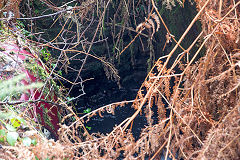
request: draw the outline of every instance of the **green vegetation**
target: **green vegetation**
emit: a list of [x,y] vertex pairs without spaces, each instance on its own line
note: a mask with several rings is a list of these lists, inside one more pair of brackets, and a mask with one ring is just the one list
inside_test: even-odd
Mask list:
[[18,109],[12,106],[13,105],[8,105],[9,100],[10,100],[13,95],[21,93],[30,89],[37,88],[39,88],[43,86],[43,84],[38,82],[39,83],[33,83],[29,85],[23,86],[25,85],[15,85],[18,83],[26,76],[25,74],[21,74],[11,79],[2,81],[0,84],[0,95],[2,102],[6,101],[6,105],[2,105],[1,103],[2,107],[0,111],[0,124],[1,124],[6,127],[2,129],[0,129],[0,142],[3,143],[7,142],[9,145],[14,146],[17,141],[22,143],[26,146],[30,146],[31,144],[36,145],[36,140],[28,137],[21,137],[17,131],[18,130],[22,127],[27,125],[26,122],[23,117],[22,117],[17,113],[20,113],[21,108]]
[[[115,0],[109,1],[35,1],[22,0],[22,4],[10,6],[17,3],[0,4],[0,9],[4,10],[4,7],[13,8],[14,14],[23,16],[20,23],[8,12],[0,11],[1,18],[0,41],[0,72],[1,76],[0,91],[0,159],[31,159],[42,160],[67,159],[170,159],[239,159],[240,133],[239,123],[240,119],[239,114],[240,77],[239,66],[240,62],[239,55],[239,22],[236,18],[239,14],[240,2],[212,0],[191,1],[179,0],[155,0],[145,1],[133,0],[119,1]],[[22,72],[26,73],[32,79],[24,79]]]

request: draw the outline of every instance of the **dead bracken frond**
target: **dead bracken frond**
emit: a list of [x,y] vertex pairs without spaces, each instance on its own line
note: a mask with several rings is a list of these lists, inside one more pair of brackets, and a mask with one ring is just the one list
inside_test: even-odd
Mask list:
[[[138,32],[144,30],[145,28],[150,29],[152,29],[152,32],[151,37],[153,37],[154,33],[158,31],[160,27],[160,20],[158,16],[157,17],[156,13],[152,13],[151,15],[150,13],[150,18],[145,18],[145,22],[140,23],[136,28],[136,32]],[[154,20],[157,26],[155,28]]]
[[[235,159],[240,157],[238,150],[240,145],[239,138],[240,134],[239,123],[240,118],[239,109],[239,59],[237,55],[239,50],[239,36],[239,24],[238,20],[233,18],[239,16],[239,2],[235,4],[229,1],[221,10],[221,18],[212,13],[218,12],[218,1],[213,4],[208,1],[202,1],[198,3],[199,13],[193,21],[200,17],[203,25],[203,35],[206,37],[199,49],[190,61],[185,63],[179,59],[175,60],[174,67],[170,68],[166,67],[169,60],[174,53],[177,45],[167,57],[163,57],[158,60],[139,90],[136,98],[132,106],[137,110],[133,115],[114,128],[112,132],[106,135],[99,134],[95,134],[85,137],[87,141],[79,142],[78,148],[83,152],[77,154],[79,157],[89,159],[116,159],[122,154],[127,159],[143,159],[147,157],[155,158],[163,155],[178,159],[210,159],[214,158],[221,159]],[[148,123],[146,127],[142,129],[141,135],[138,139],[134,139],[131,134],[131,126],[134,125],[134,120],[138,114],[144,114]],[[139,24],[135,31],[139,31],[144,28],[152,28],[152,34],[160,27],[154,25],[153,20],[160,24],[155,12],[144,22]],[[105,111],[113,113],[116,106],[110,107],[111,105],[92,112],[87,115],[90,118]],[[193,63],[198,53],[204,45],[208,48],[204,57],[194,64]],[[157,107],[158,123],[154,122],[152,118],[155,106]],[[179,74],[175,74],[172,68],[179,67],[183,72]],[[163,63],[160,59],[168,58]],[[191,47],[183,53],[190,52]],[[169,85],[171,81],[174,82],[174,86]],[[186,30],[186,34],[191,26]],[[182,37],[178,43],[181,43]],[[179,57],[184,58],[184,55]]]
[[[175,74],[172,69],[166,67],[169,60],[176,50],[177,45],[170,54],[166,57],[161,58],[155,63],[154,67],[141,87],[135,100],[132,106],[137,110],[134,114],[119,125],[115,127],[113,131],[107,135],[95,135],[88,141],[82,142],[81,150],[85,150],[79,156],[89,159],[99,158],[110,159],[115,159],[119,156],[121,151],[126,159],[143,159],[147,157],[155,158],[159,156],[164,152],[165,157],[169,156],[178,159],[199,159],[204,157],[206,159],[216,158],[220,159],[224,158],[233,159],[240,156],[238,150],[240,144],[239,139],[239,82],[239,59],[234,56],[237,52],[239,44],[238,38],[239,32],[239,22],[232,17],[239,17],[239,3],[234,4],[229,1],[228,5],[221,9],[221,17],[215,16],[214,12],[218,13],[218,1],[212,4],[207,1],[202,1],[198,3],[199,13],[193,21],[200,17],[203,25],[203,33],[205,39],[199,49],[188,63],[184,64],[180,59],[176,59],[174,64],[183,70],[181,74]],[[140,112],[146,116],[148,124],[142,131],[140,137],[134,140],[131,135],[131,129],[130,125],[134,125],[134,120]],[[151,28],[153,34],[159,27],[159,23],[154,12],[145,22],[139,24],[135,31],[139,31],[145,28]],[[208,48],[204,57],[194,64],[193,63],[198,53],[204,45]],[[157,108],[158,122],[153,122],[152,118],[155,106]],[[175,84],[172,88],[170,84],[171,80]],[[109,112],[112,113],[113,108],[108,108]],[[191,47],[183,53],[190,52]],[[164,58],[167,58],[165,62],[160,61]],[[157,27],[153,23],[157,21]],[[186,30],[186,34],[191,26]],[[182,37],[178,43],[181,43]],[[212,24],[211,28],[208,24]]]

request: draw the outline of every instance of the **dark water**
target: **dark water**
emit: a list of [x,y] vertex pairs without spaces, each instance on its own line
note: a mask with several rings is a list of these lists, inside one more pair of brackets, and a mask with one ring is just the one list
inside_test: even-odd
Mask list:
[[[131,103],[130,103],[123,106],[117,106],[115,109],[115,114],[113,115],[106,112],[102,113],[103,118],[98,115],[93,117],[90,120],[86,125],[92,128],[88,131],[91,133],[95,133],[98,132],[106,134],[111,132],[115,126],[119,124],[127,118],[133,115],[135,111],[131,106]],[[102,101],[102,106],[101,104],[94,106],[90,106],[78,107],[77,109],[79,113],[83,112],[85,109],[90,108],[93,110],[103,106],[108,104],[107,103],[107,99],[109,101],[114,101],[115,98],[117,103],[118,98],[123,97],[125,97],[124,100],[131,100],[135,98],[136,94],[136,92],[130,91],[117,90],[111,97],[105,96],[106,97],[101,97],[99,101],[104,100],[106,101]],[[144,115],[138,115],[134,121],[133,133],[136,139],[139,135],[142,127],[147,124]],[[126,92],[127,93],[122,93],[122,92]]]

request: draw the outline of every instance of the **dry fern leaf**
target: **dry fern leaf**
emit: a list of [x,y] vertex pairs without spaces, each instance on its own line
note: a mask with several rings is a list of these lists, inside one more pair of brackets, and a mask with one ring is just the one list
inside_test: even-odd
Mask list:
[[153,36],[155,32],[155,25],[152,19],[149,19],[148,22],[151,26],[152,30],[152,35],[150,36]]
[[104,112],[101,110],[98,111],[100,117],[103,118],[104,117],[101,112]]
[[159,30],[160,26],[160,22],[159,18],[155,13],[155,11],[151,16],[155,21],[157,25],[156,32]]
[[145,27],[145,23],[140,23],[136,28],[136,32],[137,32],[144,28]]
[[[156,31],[157,32],[159,30],[160,26],[160,21],[158,16],[154,13],[149,16],[153,18],[146,19],[148,18],[145,18],[145,22],[140,23],[136,28],[136,32],[138,32],[146,28],[151,29],[152,27],[152,34],[151,36],[152,38]],[[155,28],[154,20],[156,22],[157,26],[157,28]]]
[[144,23],[144,26],[149,29],[153,28],[151,27],[153,26],[149,23],[148,22]]

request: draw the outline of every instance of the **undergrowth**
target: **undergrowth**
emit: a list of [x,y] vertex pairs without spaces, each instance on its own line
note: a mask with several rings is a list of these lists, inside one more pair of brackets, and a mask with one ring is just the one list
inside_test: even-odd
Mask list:
[[[240,1],[206,0],[195,0],[198,8],[198,13],[181,37],[178,41],[172,36],[171,38],[176,42],[175,46],[169,54],[157,60],[139,90],[135,100],[131,101],[124,101],[107,105],[99,108],[88,113],[81,117],[77,116],[70,105],[60,99],[58,102],[60,106],[68,111],[63,118],[58,131],[59,135],[59,139],[55,142],[51,140],[40,139],[36,146],[24,147],[20,145],[11,146],[3,145],[3,156],[8,157],[14,157],[18,159],[25,159],[36,156],[41,158],[72,159],[117,159],[120,157],[127,159],[160,159],[163,154],[166,160],[169,156],[173,159],[240,159],[240,154],[239,150],[240,146],[239,138],[240,134],[239,82],[240,57],[239,22],[240,10]],[[84,124],[97,115],[103,118],[103,111],[113,115],[116,107],[124,107],[128,103],[132,103],[135,113],[118,125],[116,125],[110,133],[106,134],[97,133],[89,134]],[[124,54],[124,50],[138,37],[145,28],[152,28],[153,34],[158,26],[153,28],[154,24],[151,19],[154,15],[158,25],[161,23],[165,28],[170,36],[171,35],[153,0],[150,5],[151,11],[145,20],[137,30],[136,36],[118,55]],[[193,25],[200,18],[202,25],[202,31],[187,49],[182,48],[181,43]],[[135,118],[140,114],[146,115],[147,125],[143,128],[138,139],[135,139],[132,133]],[[198,60],[196,58],[205,45],[206,51],[204,56]],[[192,52],[191,48],[198,43],[198,48],[197,52]],[[171,66],[167,67],[169,62],[173,57],[177,57]],[[158,120],[156,123],[153,119],[154,114],[158,114]],[[182,53],[175,53],[178,47],[182,49]],[[179,73],[175,73],[176,68],[182,71]],[[84,51],[87,55],[90,53]],[[152,33],[149,38],[153,37]],[[158,113],[154,113],[156,109]]]

